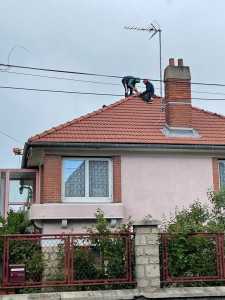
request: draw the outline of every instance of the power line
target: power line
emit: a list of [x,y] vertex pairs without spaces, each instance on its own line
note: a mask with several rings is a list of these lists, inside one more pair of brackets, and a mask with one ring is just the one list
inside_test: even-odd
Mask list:
[[[6,67],[9,68],[18,68],[34,70],[50,72],[54,72],[70,74],[86,75],[91,76],[96,76],[112,78],[118,78],[122,79],[123,77],[124,76],[112,75],[107,75],[94,73],[90,73],[73,71],[62,70],[52,69],[43,68],[31,67],[22,66],[5,64],[0,64],[0,66]],[[209,83],[195,82],[191,82],[191,84],[196,85],[215,86],[221,87],[225,87],[225,84]],[[176,81],[175,84],[179,84],[179,83],[183,84],[185,82],[181,81]],[[161,82],[161,80],[153,79],[150,80],[152,81]]]
[[125,95],[111,94],[98,93],[86,92],[68,91],[56,90],[44,89],[26,88],[18,87],[0,86],[0,88],[6,89],[21,90],[31,91],[46,92],[60,93],[73,94],[81,94],[90,95],[107,96],[123,96]]
[[63,73],[72,74],[86,75],[93,76],[107,77],[112,78],[118,78],[122,79],[124,77],[122,76],[110,75],[106,75],[94,73],[79,72],[75,71],[68,71],[64,70],[50,69],[43,68],[31,67],[20,66],[14,65],[0,64],[0,66],[2,66],[10,68],[18,68],[34,70],[42,71],[53,72]]
[[[69,78],[61,77],[50,76],[35,74],[19,72],[10,71],[6,70],[0,70],[0,72],[5,73],[20,75],[35,77],[45,78],[61,80],[70,81],[81,82],[97,84],[107,85],[118,86],[122,86],[121,84],[105,82],[95,81],[85,80]],[[225,93],[212,92],[196,91],[192,91],[192,93],[199,93],[210,94],[225,95]],[[155,89],[159,90],[160,89],[155,87]]]
[[12,137],[1,131],[0,132],[0,133],[13,140],[21,144],[24,144],[22,142],[17,140]]
[[[208,101],[206,100],[213,101],[225,101],[225,98],[199,98],[195,97],[197,98],[193,97],[190,99],[195,100],[204,100]],[[180,100],[184,100],[187,98],[177,98]]]
[[211,92],[195,91],[192,91],[192,93],[197,93],[204,94],[208,94],[221,95],[225,95],[225,93]]
[[[28,73],[16,72],[5,70],[0,70],[0,72],[5,73],[21,75],[36,77],[45,78],[61,80],[70,81],[81,82],[97,84],[107,85],[118,86],[122,87],[122,84],[114,83],[105,82],[95,81],[86,80],[76,79],[61,77],[50,76],[35,74]],[[142,89],[146,88],[145,87],[141,87],[138,84],[137,87],[140,87]],[[160,89],[155,87],[155,89],[159,90]]]
[[[9,70],[0,70],[0,72],[4,72],[22,75],[47,78],[64,80],[82,82],[93,83],[97,84],[121,86],[121,84],[111,83],[107,82],[93,81],[76,79],[60,77],[42,75],[26,73],[7,71]],[[101,95],[120,96],[124,96],[122,95],[109,94],[93,93],[76,92],[64,91],[56,91],[45,89],[47,90],[37,89],[20,88],[10,87],[0,87],[3,88],[22,89],[27,90],[31,90],[51,92],[66,93],[88,94]],[[78,72],[74,72],[66,71],[54,70],[57,72],[63,72],[68,73],[66,72],[77,74],[81,74],[97,76],[106,76],[110,77],[123,78],[118,76],[105,75],[86,73],[82,72],[82,73]],[[0,65],[14,67],[31,69],[42,70],[55,71],[53,70],[46,69],[42,69],[27,67],[17,66],[0,64]],[[221,95],[225,95],[224,93],[203,92],[199,91],[191,91],[194,93],[216,94]],[[221,86],[225,86],[225,85],[220,84],[202,83],[191,83],[193,84],[214,85]],[[206,100],[224,100],[222,99],[207,99],[203,98]],[[160,80],[155,80],[151,79],[151,81],[158,81]],[[179,84],[179,82],[174,82],[174,84]],[[157,89],[159,88],[154,88]]]
[[0,70],[0,72],[4,72],[6,73],[22,75],[29,76],[45,78],[55,79],[71,81],[79,82],[83,82],[99,84],[110,85],[121,86],[121,84],[113,83],[104,82],[94,81],[84,80],[76,79],[61,77],[50,76],[34,74],[26,73],[16,72],[4,70]]
[[[125,76],[111,75],[106,75],[94,73],[79,72],[75,71],[60,70],[54,69],[40,68],[34,67],[30,67],[14,65],[4,64],[0,64],[0,66],[3,66],[9,68],[16,68],[27,69],[40,71],[53,72],[63,73],[70,74],[82,75],[93,76],[105,77],[112,78],[117,78],[121,79]],[[150,80],[152,81],[156,81],[160,82],[160,80],[152,79]]]
[[[97,93],[89,92],[68,91],[58,90],[42,89],[30,88],[16,87],[4,86],[0,86],[0,88],[4,89],[23,90],[29,91],[46,92],[60,93],[71,94],[81,94],[88,95],[107,96],[113,96],[124,97],[124,95],[118,94]],[[225,101],[225,98],[201,98],[193,97],[190,99],[194,100],[198,100],[215,101]],[[183,98],[181,97],[177,98],[176,96],[176,100],[185,100],[188,98]]]

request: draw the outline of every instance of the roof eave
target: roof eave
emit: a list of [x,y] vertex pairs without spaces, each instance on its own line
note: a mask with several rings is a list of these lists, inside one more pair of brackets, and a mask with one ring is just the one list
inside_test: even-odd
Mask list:
[[28,159],[28,152],[30,148],[37,147],[42,147],[49,148],[47,147],[68,148],[93,148],[98,149],[103,148],[107,149],[108,148],[115,148],[119,149],[119,148],[148,149],[172,149],[176,150],[181,149],[186,150],[190,149],[191,150],[225,150],[225,145],[203,145],[199,144],[195,145],[191,144],[160,144],[144,143],[140,144],[136,143],[75,143],[55,142],[26,142],[24,146],[23,156],[22,159],[21,168],[26,168]]

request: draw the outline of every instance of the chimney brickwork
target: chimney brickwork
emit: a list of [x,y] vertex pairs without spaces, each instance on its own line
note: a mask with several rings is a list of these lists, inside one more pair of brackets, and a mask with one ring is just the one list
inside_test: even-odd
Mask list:
[[166,123],[171,127],[183,127],[188,128],[188,127],[192,128],[192,112],[191,101],[190,80],[188,83],[186,80],[174,79],[168,79],[165,83],[165,91],[166,113]]
[[183,65],[183,60],[181,59],[178,60],[178,66],[174,66],[174,60],[170,58],[170,64],[165,70],[164,76],[165,86],[166,119],[166,123],[169,127],[173,127],[192,128],[192,117],[191,94],[191,82],[190,84],[191,76],[189,67]]
[[165,126],[162,130],[165,136],[172,137],[201,137],[198,132],[193,129],[192,118],[191,91],[191,77],[190,70],[188,66],[183,66],[183,59],[178,59],[178,66],[175,66],[174,58],[169,58],[169,66],[167,66],[164,72],[165,92],[165,102],[166,106],[165,111]]

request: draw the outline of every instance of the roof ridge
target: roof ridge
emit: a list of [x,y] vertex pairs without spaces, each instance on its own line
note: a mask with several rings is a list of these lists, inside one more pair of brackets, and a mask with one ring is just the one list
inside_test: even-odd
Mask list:
[[[44,137],[49,134],[57,131],[63,128],[65,128],[71,125],[82,121],[100,113],[104,111],[106,111],[125,102],[134,98],[133,96],[129,96],[129,97],[124,98],[113,103],[107,106],[101,108],[96,111],[94,111],[78,118],[76,118],[63,124],[61,124],[55,127],[53,127],[48,130],[46,130],[41,133],[31,137],[28,140],[28,142],[33,142],[37,140],[38,138],[43,137]],[[135,96],[138,94],[134,95]]]

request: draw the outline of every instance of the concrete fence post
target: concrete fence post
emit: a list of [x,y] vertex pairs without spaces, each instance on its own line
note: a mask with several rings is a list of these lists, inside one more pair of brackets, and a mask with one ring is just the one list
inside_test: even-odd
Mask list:
[[137,287],[140,292],[152,292],[160,287],[160,274],[159,255],[159,251],[158,234],[159,230],[157,226],[161,224],[161,221],[146,218],[139,221],[135,221],[132,223],[133,227],[133,231],[136,233],[135,238],[135,275],[137,283]]

